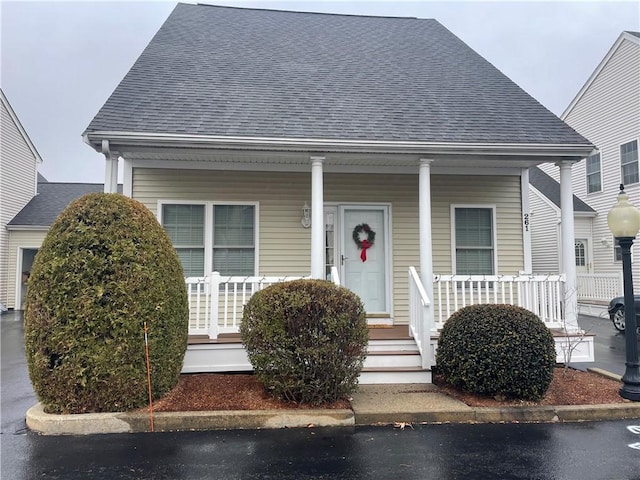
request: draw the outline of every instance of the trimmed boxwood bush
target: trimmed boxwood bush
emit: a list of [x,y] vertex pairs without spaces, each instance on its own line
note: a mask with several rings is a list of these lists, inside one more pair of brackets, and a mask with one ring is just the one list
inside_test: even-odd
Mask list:
[[439,337],[436,359],[437,368],[448,383],[470,392],[489,395],[501,395],[514,398],[537,400],[543,397],[552,380],[556,354],[553,336],[550,331],[536,315],[525,309],[510,305],[496,305],[490,304],[465,307],[454,313],[445,324]]
[[147,405],[148,397],[143,324],[147,321],[153,398],[159,398],[176,384],[182,367],[188,334],[188,309],[185,283],[180,262],[168,237],[151,212],[140,203],[118,194],[89,194],[71,203],[54,222],[35,258],[29,282],[25,316],[25,343],[30,377],[36,393],[49,413],[74,413],[120,411]]
[[256,375],[268,391],[278,398],[289,401],[316,405],[345,398],[357,388],[358,378],[366,355],[368,332],[363,304],[355,294],[347,289],[322,280],[299,280],[274,284],[254,294],[245,307],[241,327],[241,335]]

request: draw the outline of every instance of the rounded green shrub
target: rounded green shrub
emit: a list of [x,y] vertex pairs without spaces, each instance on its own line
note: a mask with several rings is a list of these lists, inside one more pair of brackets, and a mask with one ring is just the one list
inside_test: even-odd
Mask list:
[[356,389],[359,375],[365,358],[368,341],[368,332],[363,304],[355,294],[347,289],[322,280],[299,280],[275,284],[255,293],[245,307],[240,332],[255,373],[266,389],[276,397],[288,401],[317,405],[345,398]]
[[89,194],[71,203],[54,222],[35,258],[30,278],[24,319],[26,352],[30,377],[36,393],[49,413],[74,413],[119,411],[141,407],[148,403],[147,376],[145,354],[144,321],[147,325],[153,398],[161,397],[177,383],[186,350],[188,330],[188,309],[186,289],[181,265],[169,238],[150,211],[140,203],[118,194]]
[[536,315],[525,309],[510,305],[498,305],[490,304],[465,307],[454,313],[445,324],[439,337],[436,359],[437,369],[450,384],[467,391],[480,394],[497,395],[513,398],[537,400],[543,397],[551,382],[556,359],[554,340],[550,331]]

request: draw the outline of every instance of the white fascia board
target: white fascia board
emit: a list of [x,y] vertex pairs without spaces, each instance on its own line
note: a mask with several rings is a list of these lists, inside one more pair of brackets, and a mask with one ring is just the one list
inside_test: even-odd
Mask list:
[[640,46],[640,38],[637,37],[626,32],[622,32],[616,41],[602,60],[587,80],[583,86],[561,115],[560,118],[564,121],[575,107],[580,100],[613,56],[622,43],[626,40]]
[[102,140],[108,140],[114,150],[118,150],[118,145],[135,146],[188,148],[206,148],[240,150],[267,150],[334,152],[401,153],[418,153],[422,155],[499,155],[506,156],[517,155],[569,157],[581,159],[589,155],[596,148],[591,144],[576,145],[556,144],[461,143],[444,143],[438,142],[355,140],[289,138],[216,136],[209,136],[181,134],[138,133],[133,132],[98,131],[85,134],[85,141],[98,151],[101,151]]
[[6,225],[6,229],[8,230],[15,231],[48,231],[50,228],[50,226],[25,225]]

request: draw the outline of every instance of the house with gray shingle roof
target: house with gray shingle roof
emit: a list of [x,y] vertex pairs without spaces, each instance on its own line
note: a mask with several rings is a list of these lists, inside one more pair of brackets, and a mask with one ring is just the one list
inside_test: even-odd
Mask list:
[[[237,358],[221,335],[237,335],[239,317],[224,310],[230,294],[218,299],[218,292],[255,287],[264,280],[292,276],[332,279],[357,293],[363,301],[370,323],[411,342],[418,363],[389,354],[390,361],[380,360],[376,377],[373,357],[360,381],[429,381],[434,341],[431,337],[451,313],[464,304],[487,300],[509,282],[512,289],[532,270],[528,196],[529,168],[549,161],[560,165],[563,216],[572,219],[564,223],[562,249],[566,253],[558,288],[567,293],[543,306],[553,305],[555,313],[542,313],[538,294],[512,293],[504,302],[521,304],[539,312],[550,327],[577,332],[573,239],[571,166],[592,152],[592,145],[434,19],[324,14],[179,4],[84,131],[84,142],[106,156],[105,191],[115,191],[119,161],[124,162],[124,193],[148,206],[169,233],[190,283],[220,281],[230,289],[211,288],[213,309],[201,323],[192,319],[185,371],[218,371],[251,368],[241,350]],[[484,280],[483,294],[471,278]],[[533,288],[533,277],[527,277],[527,288]]]
[[[560,118],[591,141],[597,148],[592,155],[576,164],[572,170],[572,190],[594,210],[595,214],[584,228],[579,229],[576,221],[576,253],[582,248],[585,255],[576,257],[578,271],[579,295],[589,302],[587,311],[606,315],[606,304],[613,297],[622,295],[621,264],[621,254],[607,224],[607,215],[615,202],[622,183],[631,203],[640,207],[640,162],[639,157],[640,133],[640,33],[626,31],[621,33],[572,101],[568,105]],[[540,232],[539,245],[554,243],[552,231],[558,226],[556,221],[538,217],[532,228]],[[546,163],[540,168],[554,179],[558,181],[558,171]],[[550,258],[543,248],[533,248],[533,256]],[[635,242],[632,255],[634,259],[640,258],[640,246]],[[640,292],[640,275],[636,275],[634,270],[634,289]],[[599,310],[596,305],[605,303]]]

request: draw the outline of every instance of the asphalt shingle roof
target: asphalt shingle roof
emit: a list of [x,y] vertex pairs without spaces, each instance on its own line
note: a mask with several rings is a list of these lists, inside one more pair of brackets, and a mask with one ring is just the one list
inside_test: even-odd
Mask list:
[[[545,172],[538,167],[533,167],[529,169],[529,183],[544,195],[555,205],[560,209],[561,201],[560,184]],[[574,212],[581,212],[594,213],[596,211],[575,195],[573,195],[573,208]]]
[[[104,192],[104,184],[82,183],[64,183],[46,182],[38,184],[38,194],[30,200],[28,204],[7,224],[10,226],[50,226],[57,217],[70,202],[86,194]],[[119,191],[121,191],[121,185],[119,185]]]
[[441,142],[516,143],[586,145],[590,144],[434,19],[426,19],[337,15],[178,4],[118,87],[88,126],[87,131],[109,131],[254,137]]

